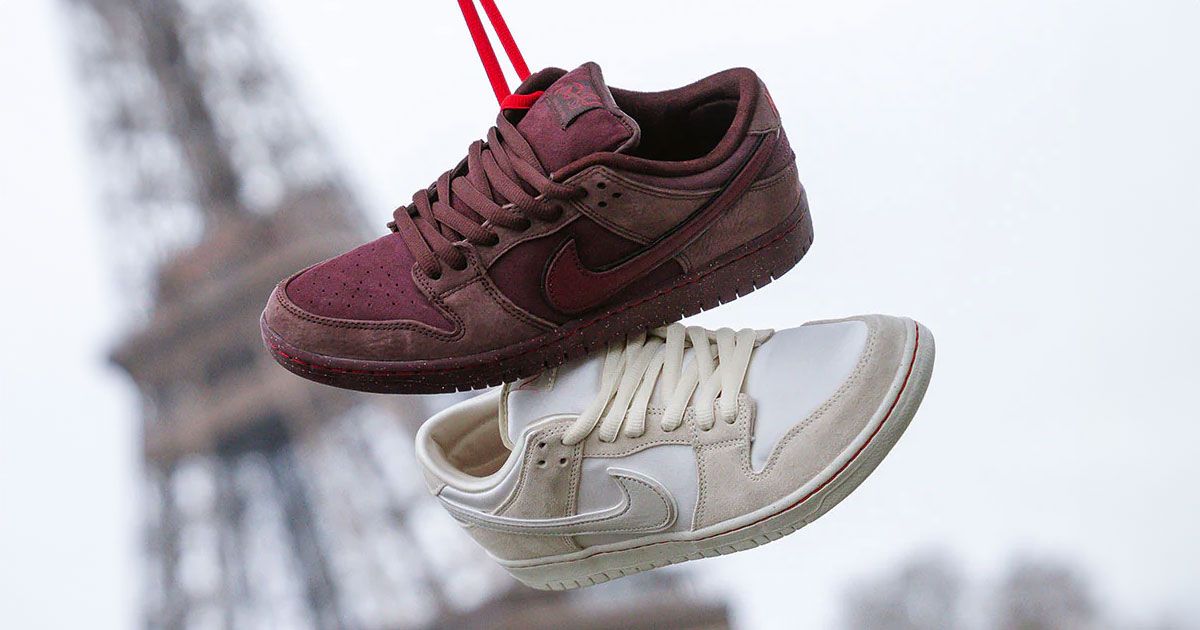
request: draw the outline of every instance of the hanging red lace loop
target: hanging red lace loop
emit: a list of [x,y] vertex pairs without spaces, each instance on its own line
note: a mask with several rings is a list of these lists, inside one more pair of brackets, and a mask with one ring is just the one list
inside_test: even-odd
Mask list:
[[502,99],[500,104],[502,109],[506,110],[511,109],[528,109],[543,95],[544,91],[537,91],[527,94],[510,94]]
[[[529,100],[530,95],[519,95],[514,99],[497,57],[483,25],[473,0],[457,0],[476,48],[495,95],[502,108],[528,108],[536,98]],[[519,79],[523,81],[530,76],[530,72],[513,37],[496,5],[494,0],[479,0],[503,48]]]
[[[452,269],[463,270],[470,263],[463,246],[487,247],[499,244],[498,228],[521,231],[529,228],[535,221],[554,221],[563,212],[561,201],[587,194],[581,187],[553,181],[541,168],[532,146],[507,116],[500,115],[485,141],[477,141],[469,147],[465,170],[457,166],[441,175],[434,184],[415,193],[412,204],[395,209],[389,228],[401,237],[420,268],[431,280],[441,277],[444,262]],[[490,82],[502,109],[529,109],[542,93],[512,94],[472,0],[458,0],[473,40]],[[531,76],[528,68],[493,0],[479,0],[521,81]]]

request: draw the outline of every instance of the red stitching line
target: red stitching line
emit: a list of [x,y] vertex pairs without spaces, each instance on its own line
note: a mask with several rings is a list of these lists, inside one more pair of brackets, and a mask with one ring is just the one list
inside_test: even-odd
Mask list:
[[[914,343],[914,349],[904,381],[896,397],[889,408],[887,414],[864,443],[859,448],[851,458],[839,468],[837,472],[818,487],[808,494],[782,511],[786,511],[799,505],[807,500],[824,488],[835,479],[856,460],[882,429],[891,416],[907,387],[915,366],[918,354],[920,339],[920,325],[914,321],[915,334]],[[743,529],[766,519],[765,518],[739,529]]]
[[[510,360],[517,359],[538,351],[552,344],[567,340],[573,335],[582,334],[586,329],[603,322],[620,313],[700,281],[724,267],[731,265],[772,245],[785,237],[800,226],[803,221],[803,216],[788,228],[767,242],[732,259],[722,265],[684,282],[658,291],[650,295],[624,305],[580,326],[568,334],[532,347],[511,356],[496,360]],[[474,369],[480,366],[462,366],[424,370],[370,370],[343,368],[319,365],[291,355],[286,352],[272,340],[266,340],[272,351],[292,362],[318,372],[325,372],[371,376],[396,376],[442,374]]]

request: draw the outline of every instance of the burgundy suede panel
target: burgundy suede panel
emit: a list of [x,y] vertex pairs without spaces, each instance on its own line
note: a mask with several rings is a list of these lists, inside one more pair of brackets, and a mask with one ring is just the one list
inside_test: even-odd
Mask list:
[[651,185],[669,189],[688,190],[704,190],[720,188],[731,179],[750,157],[757,143],[757,137],[746,136],[727,161],[722,162],[711,169],[687,175],[677,176],[650,174],[638,171],[622,171],[622,174],[632,179]]
[[595,152],[615,151],[636,138],[638,131],[635,124],[617,108],[595,64],[590,63],[565,74],[552,84],[525,114],[517,126],[529,142],[545,170],[551,172],[579,158]]
[[[640,245],[613,233],[584,216],[580,216],[565,228],[555,233],[521,243],[505,253],[492,264],[489,273],[497,286],[512,302],[530,313],[549,321],[561,323],[574,318],[565,316],[554,309],[547,303],[543,291],[544,273],[547,262],[569,239],[574,238],[581,261],[590,268],[597,268],[614,263],[640,249]],[[662,286],[668,280],[682,273],[682,267],[673,261],[669,261],[616,295],[610,302],[620,301],[624,296],[633,295]]]
[[[747,136],[728,160],[709,170],[679,177],[647,174],[635,171],[622,173],[631,179],[655,186],[671,189],[696,189],[700,190],[718,188],[730,179],[749,157],[755,145],[755,137]],[[770,161],[764,169],[759,179],[766,179],[791,166],[795,160],[795,154],[788,141],[786,134],[780,128],[780,140],[774,151]]]
[[775,149],[770,162],[764,169],[760,179],[765,179],[778,173],[792,165],[795,161],[795,155],[793,150],[788,141],[787,136],[782,127],[779,132],[780,133],[779,142]]
[[615,304],[621,303],[647,295],[670,285],[685,272],[682,265],[674,259],[670,259],[650,273],[614,295],[610,303]]
[[[679,177],[647,174],[634,171],[621,173],[631,179],[654,186],[670,189],[685,190],[702,190],[719,188],[727,182],[748,159],[755,145],[755,137],[748,135],[728,160],[709,170]],[[787,139],[786,133],[781,128],[779,142],[759,179],[766,179],[784,170],[795,162],[795,154]]]
[[429,301],[415,284],[412,275],[414,259],[398,234],[390,234],[315,266],[290,281],[286,288],[288,298],[305,311],[318,316],[363,321],[413,320],[450,331],[455,327]]

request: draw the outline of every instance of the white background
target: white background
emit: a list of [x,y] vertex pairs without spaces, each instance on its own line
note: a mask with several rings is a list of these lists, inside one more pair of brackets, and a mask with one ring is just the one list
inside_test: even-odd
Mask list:
[[[753,628],[832,625],[848,582],[886,570],[918,550],[937,549],[961,558],[973,575],[994,576],[1018,553],[1062,557],[1090,572],[1104,608],[1137,625],[1167,616],[1200,624],[1199,449],[1200,342],[1197,237],[1200,233],[1200,4],[1190,0],[1147,2],[1027,0],[1008,2],[769,2],[608,0],[602,3],[505,0],[501,6],[532,67],[599,61],[612,85],[638,89],[673,87],[736,64],[759,71],[780,107],[811,201],[816,229],[815,248],[795,270],[769,288],[695,319],[706,325],[790,327],[811,319],[869,312],[908,314],[925,322],[938,338],[938,366],[925,403],[910,431],[877,474],[828,518],[765,548],[695,564],[705,583],[731,592],[740,624]],[[128,382],[104,361],[120,311],[108,251],[123,244],[102,226],[82,122],[87,105],[75,83],[63,10],[56,2],[0,2],[0,551],[0,627],[125,628],[137,623],[137,404]],[[255,1],[272,44],[383,228],[391,209],[457,161],[491,123],[496,107],[455,3],[349,0]]]

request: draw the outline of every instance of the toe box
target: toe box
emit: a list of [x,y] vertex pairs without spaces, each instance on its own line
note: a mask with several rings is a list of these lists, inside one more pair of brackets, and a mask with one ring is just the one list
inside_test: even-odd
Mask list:
[[414,259],[399,235],[390,234],[314,266],[294,276],[282,285],[288,300],[298,308],[317,317],[355,321],[379,321],[412,320],[436,327],[449,328],[450,324],[421,289],[414,272]]
[[415,328],[437,331],[452,331],[454,326],[422,288],[413,258],[398,235],[393,233],[302,271],[279,283],[272,292],[262,317],[264,339],[273,352],[299,356],[308,353],[333,357],[407,359],[398,349],[401,332]]

